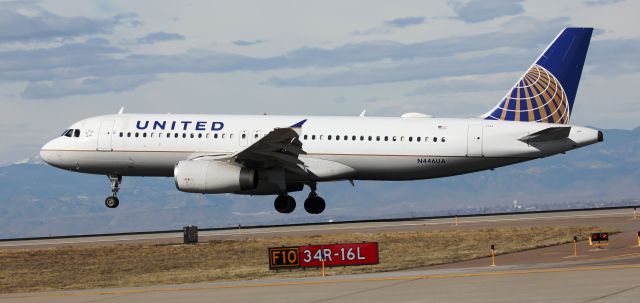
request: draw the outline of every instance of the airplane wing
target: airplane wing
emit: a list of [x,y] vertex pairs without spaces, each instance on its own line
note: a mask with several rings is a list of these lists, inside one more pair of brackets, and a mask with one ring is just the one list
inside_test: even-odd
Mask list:
[[563,139],[568,137],[570,133],[571,127],[565,127],[561,126],[559,127],[550,127],[518,139],[523,142],[540,142],[558,140]]
[[287,170],[299,174],[307,174],[308,172],[303,163],[297,156],[307,153],[302,148],[302,143],[299,139],[299,133],[302,126],[307,120],[306,119],[286,128],[277,128],[270,132],[268,134],[245,149],[230,156],[230,158],[248,168],[260,169],[274,167],[282,167]]

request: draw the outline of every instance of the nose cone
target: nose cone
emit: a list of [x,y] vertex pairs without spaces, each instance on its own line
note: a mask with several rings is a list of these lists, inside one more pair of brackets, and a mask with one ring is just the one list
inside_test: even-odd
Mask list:
[[40,153],[40,158],[45,162],[51,165],[55,165],[53,164],[54,160],[54,157],[52,149],[52,145],[51,141],[49,141],[41,148]]

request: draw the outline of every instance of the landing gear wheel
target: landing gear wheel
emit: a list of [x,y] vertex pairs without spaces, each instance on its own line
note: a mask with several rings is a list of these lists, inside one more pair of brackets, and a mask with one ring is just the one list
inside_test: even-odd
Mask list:
[[105,199],[105,205],[109,208],[114,208],[118,207],[119,203],[119,199],[117,197],[113,196],[110,196]]
[[323,198],[319,197],[315,192],[310,192],[309,197],[305,200],[304,207],[307,212],[311,214],[319,214],[323,212],[326,206],[326,204]]
[[296,206],[296,202],[294,198],[288,195],[280,195],[275,199],[274,203],[274,207],[278,212],[283,213],[290,213],[294,211]]
[[119,200],[117,197],[117,193],[119,190],[119,186],[122,180],[122,177],[118,175],[108,175],[109,180],[111,185],[112,195],[112,196],[107,197],[105,200],[105,205],[109,208],[116,208],[119,204]]

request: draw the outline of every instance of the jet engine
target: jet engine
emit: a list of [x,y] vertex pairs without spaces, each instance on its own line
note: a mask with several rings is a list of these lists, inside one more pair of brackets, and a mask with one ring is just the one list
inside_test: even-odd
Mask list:
[[177,162],[174,168],[174,177],[177,189],[184,192],[214,194],[219,193],[229,193],[246,190],[251,190],[256,188],[258,183],[258,175],[256,170],[250,169],[240,166],[223,162],[204,160],[186,160]]

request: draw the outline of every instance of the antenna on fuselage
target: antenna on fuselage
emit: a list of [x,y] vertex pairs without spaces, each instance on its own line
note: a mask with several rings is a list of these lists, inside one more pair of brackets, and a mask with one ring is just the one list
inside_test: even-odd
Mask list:
[[361,117],[365,117],[366,111],[366,109],[362,111],[359,116]]
[[122,106],[118,112],[119,116],[121,114],[123,114],[124,110],[124,106],[123,108]]

